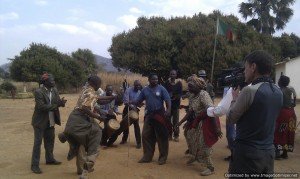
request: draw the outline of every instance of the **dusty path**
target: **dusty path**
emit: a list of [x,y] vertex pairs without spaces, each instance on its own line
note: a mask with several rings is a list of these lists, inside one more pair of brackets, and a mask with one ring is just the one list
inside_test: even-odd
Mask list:
[[[33,145],[33,130],[30,124],[33,111],[34,103],[33,99],[14,100],[4,99],[0,99],[0,178],[6,179],[13,178],[25,178],[32,179],[36,178],[51,179],[57,179],[64,178],[66,179],[77,178],[75,164],[75,160],[69,162],[65,159],[69,148],[66,144],[61,144],[57,139],[55,145],[54,152],[56,159],[63,162],[61,166],[51,166],[45,165],[44,150],[42,147],[41,162],[41,168],[44,173],[40,175],[33,174],[30,169],[31,154]],[[102,150],[96,164],[94,173],[89,174],[90,178],[142,178],[146,179],[159,178],[200,178],[199,171],[204,168],[198,163],[188,167],[185,163],[190,157],[183,155],[186,148],[186,144],[181,131],[179,142],[170,142],[170,146],[169,157],[166,165],[160,166],[157,164],[158,152],[156,152],[152,163],[146,164],[138,164],[137,162],[142,155],[142,149],[135,149],[135,140],[132,126],[130,129],[130,146],[128,151],[128,145],[117,145],[118,147]],[[224,173],[226,173],[229,164],[222,159],[230,153],[226,146],[225,127],[224,118],[222,118],[222,130],[224,134],[223,138],[214,146],[213,160],[216,172],[215,174],[205,178],[224,178]],[[287,172],[300,173],[300,126],[297,131],[295,152],[289,154],[289,160],[275,161],[275,172]],[[61,109],[62,121],[62,126],[56,127],[56,135],[62,131],[69,114],[75,105],[78,95],[61,95],[68,99],[66,107]],[[300,115],[300,105],[298,105],[296,110],[298,118]],[[120,142],[120,136],[116,143],[117,144]],[[140,121],[141,128],[144,123]],[[183,109],[180,115],[184,115]]]

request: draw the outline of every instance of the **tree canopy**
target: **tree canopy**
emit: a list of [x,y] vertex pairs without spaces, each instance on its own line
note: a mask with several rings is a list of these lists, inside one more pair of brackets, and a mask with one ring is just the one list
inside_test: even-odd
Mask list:
[[[254,50],[263,49],[271,53],[279,61],[283,55],[295,55],[294,50],[295,45],[290,40],[294,38],[297,42],[298,38],[294,33],[281,43],[283,37],[275,38],[269,35],[261,34],[238,20],[238,18],[232,15],[222,15],[219,11],[215,11],[207,16],[200,13],[190,17],[174,17],[167,19],[160,17],[140,17],[137,22],[137,27],[127,32],[123,32],[116,35],[112,38],[112,44],[109,50],[114,66],[132,71],[143,75],[147,75],[151,72],[155,71],[165,79],[168,77],[170,69],[175,69],[179,71],[179,75],[185,78],[201,69],[205,70],[210,75],[213,55],[214,41],[216,30],[216,22],[218,17],[224,22],[232,27],[237,37],[234,42],[229,42],[225,36],[217,35],[217,42],[215,64],[215,74],[218,74],[222,69],[231,67],[236,63],[241,61],[249,53]],[[283,44],[287,42],[291,45],[292,53],[283,49]]]
[[250,18],[250,20],[246,23],[249,25],[253,27],[259,32],[265,34],[271,34],[275,33],[275,30],[282,30],[293,14],[293,10],[289,7],[294,4],[295,0],[248,0],[248,2],[247,3],[243,2],[239,5],[240,7],[239,11],[245,19]]
[[48,46],[44,44],[31,43],[29,47],[20,52],[20,55],[12,59],[10,70],[11,78],[17,81],[22,81],[26,82],[31,81],[39,82],[41,74],[45,71],[54,75],[56,83],[59,88],[77,87],[81,85],[86,78],[89,72],[94,70],[97,68],[94,57],[92,59],[93,54],[90,50],[84,49],[79,49],[70,56],[66,54],[60,53],[57,49]]

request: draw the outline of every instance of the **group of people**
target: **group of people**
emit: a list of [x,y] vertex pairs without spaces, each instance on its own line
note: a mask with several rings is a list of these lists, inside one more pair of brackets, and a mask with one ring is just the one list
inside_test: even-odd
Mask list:
[[[158,83],[158,75],[154,73],[150,74],[148,78],[149,84],[143,88],[139,80],[134,81],[133,87],[128,87],[127,82],[123,100],[124,104],[123,113],[119,113],[114,100],[113,89],[111,85],[106,86],[105,92],[101,90],[101,79],[95,75],[88,78],[87,84],[83,87],[76,105],[69,117],[64,130],[58,137],[61,142],[68,142],[69,146],[68,161],[76,157],[77,172],[81,178],[85,178],[89,172],[93,172],[95,162],[99,152],[99,144],[109,148],[115,142],[119,135],[124,133],[120,144],[126,144],[130,127],[133,123],[136,140],[136,148],[143,148],[143,155],[138,163],[148,163],[152,161],[156,143],[158,144],[159,153],[158,164],[163,165],[167,160],[170,140],[179,141],[179,128],[184,123],[183,129],[188,148],[184,154],[192,155],[187,165],[197,161],[205,164],[206,168],[200,174],[204,176],[213,174],[215,169],[211,159],[212,153],[212,147],[222,136],[219,115],[209,115],[207,109],[215,106],[213,87],[206,77],[205,71],[200,70],[198,75],[192,75],[187,79],[188,87],[188,93],[183,95],[182,84],[177,78],[176,70],[171,70],[169,79],[162,85]],[[273,57],[263,50],[257,50],[245,57],[245,81],[249,84],[240,91],[239,87],[232,91],[232,101],[226,117],[226,124],[236,125],[236,135],[230,146],[232,152],[228,172],[233,176],[237,174],[266,173],[274,173],[275,145],[276,147],[276,158],[287,158],[287,152],[293,150],[293,136],[295,129],[296,117],[293,109],[296,97],[294,92],[287,87],[289,82],[288,77],[282,76],[279,81],[279,87],[274,84],[270,76],[272,67]],[[54,87],[54,80],[52,75],[46,73],[41,77],[43,86],[35,92],[35,98],[36,104],[32,122],[34,130],[34,144],[32,157],[31,170],[35,173],[42,173],[39,164],[41,143],[43,138],[46,152],[46,164],[55,165],[62,164],[53,158],[54,136],[54,123],[60,125],[59,108],[65,106],[66,100],[60,98],[57,91]],[[128,115],[130,111],[138,112],[140,107],[144,105],[145,100],[144,124],[141,136],[139,121],[129,119]],[[119,129],[108,135],[108,124],[110,120],[116,119],[116,115],[122,115]],[[185,116],[179,121],[179,115],[180,103],[182,96],[189,98]],[[96,120],[104,123],[103,130]],[[289,100],[294,94],[294,101]],[[279,154],[281,149],[283,153]]]

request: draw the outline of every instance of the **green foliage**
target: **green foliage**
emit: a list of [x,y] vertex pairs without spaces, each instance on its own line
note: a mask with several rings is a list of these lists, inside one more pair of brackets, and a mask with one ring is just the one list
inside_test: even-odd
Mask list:
[[288,57],[293,58],[297,56],[297,47],[296,43],[291,36],[285,33],[283,35],[282,33],[280,40],[279,38],[279,43],[281,47],[281,49],[282,57],[284,58]]
[[89,75],[97,73],[98,67],[95,60],[95,57],[91,50],[87,49],[78,49],[78,50],[72,53],[72,56],[84,70],[84,72],[85,76],[89,76]]
[[16,87],[10,82],[7,81],[3,82],[0,86],[0,88],[6,91],[7,92],[14,90],[16,90]]
[[85,77],[83,69],[78,62],[71,57],[56,50],[56,49],[43,44],[32,43],[29,48],[25,49],[21,52],[19,56],[15,56],[12,62],[10,69],[11,76],[13,80],[27,82],[32,81],[39,82],[41,74],[45,71],[54,75],[57,86],[64,89],[70,87],[78,87],[79,84],[82,84]]
[[186,78],[192,74],[196,74],[198,70],[202,69],[206,70],[207,74],[211,74],[211,68],[213,55],[215,32],[216,34],[216,21],[218,16],[224,22],[232,27],[237,35],[237,39],[233,42],[228,42],[225,36],[217,35],[217,42],[214,74],[218,74],[222,69],[231,67],[235,64],[242,61],[245,56],[252,51],[262,49],[271,53],[278,62],[282,57],[282,48],[279,41],[271,36],[258,33],[253,29],[242,23],[234,15],[224,16],[219,11],[215,11],[207,16],[201,13],[197,14],[192,17],[179,17],[168,19],[161,17],[140,17],[137,22],[137,27],[129,31],[118,34],[112,38],[112,44],[109,50],[114,66],[132,71],[146,76],[151,72],[155,71],[166,80],[168,76],[170,69],[174,69],[178,70],[181,77]]
[[293,10],[289,7],[294,4],[295,0],[248,0],[247,4],[243,2],[238,6],[240,6],[240,10],[239,11],[246,20],[249,16],[251,19],[246,23],[249,25],[255,28],[258,32],[271,35],[271,34],[275,33],[275,29],[278,30],[282,30],[293,14]]
[[4,69],[0,67],[0,78],[4,79],[8,79],[9,77],[9,73],[4,70]]

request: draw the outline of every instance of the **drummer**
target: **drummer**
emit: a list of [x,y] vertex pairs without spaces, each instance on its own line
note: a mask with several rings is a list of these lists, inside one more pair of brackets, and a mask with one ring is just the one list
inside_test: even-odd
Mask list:
[[[124,144],[127,143],[128,136],[129,132],[128,120],[127,115],[129,110],[133,110],[137,112],[137,114],[139,110],[138,110],[137,106],[133,105],[128,105],[128,103],[135,100],[139,95],[141,91],[142,87],[141,83],[138,79],[134,81],[134,86],[126,89],[126,90],[123,97],[123,102],[125,105],[122,115],[122,120],[120,124],[120,128],[112,134],[108,141],[108,146],[112,145],[116,140],[119,135],[123,132],[123,135],[122,140],[120,144]],[[140,129],[139,122],[138,118],[134,120],[131,119],[129,125],[133,124],[134,125],[134,129],[136,141],[136,148],[139,149],[141,148],[141,134]]]
[[[103,146],[107,146],[107,140],[109,136],[107,135],[108,129],[108,121],[112,119],[116,119],[116,114],[118,115],[122,114],[118,112],[118,107],[115,103],[115,100],[113,100],[109,102],[110,103],[100,105],[96,105],[96,109],[102,118],[105,119],[104,122],[104,127],[102,135],[101,143],[99,143]],[[113,86],[111,85],[107,85],[104,93],[103,96],[115,96],[115,94],[113,92]]]

